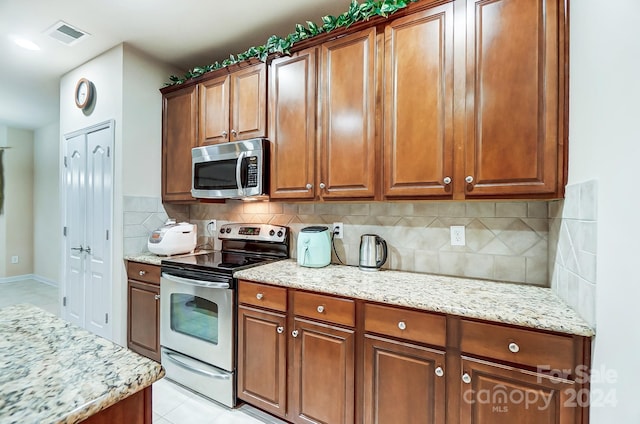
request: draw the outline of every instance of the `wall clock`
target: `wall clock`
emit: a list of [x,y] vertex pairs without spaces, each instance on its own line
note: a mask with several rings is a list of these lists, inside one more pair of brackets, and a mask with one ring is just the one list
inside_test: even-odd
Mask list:
[[76,84],[74,97],[76,106],[83,110],[89,107],[93,99],[94,95],[94,86],[92,82],[85,78],[80,78]]

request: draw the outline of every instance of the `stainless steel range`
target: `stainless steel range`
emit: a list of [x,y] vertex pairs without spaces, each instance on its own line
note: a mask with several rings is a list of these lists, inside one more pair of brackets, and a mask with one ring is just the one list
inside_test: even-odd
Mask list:
[[210,253],[179,258],[164,259],[161,263],[161,315],[160,322],[161,344],[161,360],[168,378],[220,403],[233,408],[236,403],[236,369],[235,360],[236,338],[236,282],[232,275],[234,271],[289,257],[289,228],[264,224],[226,224],[221,226],[218,236],[222,241],[222,250]]

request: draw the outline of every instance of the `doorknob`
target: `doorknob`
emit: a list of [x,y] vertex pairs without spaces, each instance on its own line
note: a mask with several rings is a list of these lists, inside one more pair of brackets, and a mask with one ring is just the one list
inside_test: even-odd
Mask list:
[[85,249],[85,252],[89,254],[91,254],[91,249],[88,245]]
[[80,247],[75,247],[70,249],[72,250],[79,251],[79,252],[83,252],[84,250],[84,249],[81,245]]

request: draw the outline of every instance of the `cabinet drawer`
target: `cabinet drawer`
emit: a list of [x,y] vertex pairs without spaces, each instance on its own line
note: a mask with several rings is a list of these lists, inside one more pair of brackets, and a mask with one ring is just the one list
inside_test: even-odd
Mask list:
[[346,299],[323,295],[296,291],[294,294],[294,314],[297,316],[302,316],[314,319],[340,324],[351,327],[355,327],[355,304],[353,300]]
[[478,355],[492,359],[521,364],[533,367],[549,367],[555,370],[568,370],[573,373],[575,354],[575,345],[572,337],[543,333],[532,330],[520,329],[473,321],[461,320],[461,351],[473,355]]
[[155,284],[160,284],[160,266],[144,263],[138,262],[128,261],[127,266],[127,273],[128,279],[142,281]]
[[257,283],[253,283],[242,280],[239,283],[239,293],[238,295],[239,303],[251,305],[274,310],[286,312],[287,298],[287,289],[282,287],[276,287]]
[[419,342],[432,345],[445,346],[446,342],[446,318],[440,315],[372,304],[365,304],[365,331],[376,333]]

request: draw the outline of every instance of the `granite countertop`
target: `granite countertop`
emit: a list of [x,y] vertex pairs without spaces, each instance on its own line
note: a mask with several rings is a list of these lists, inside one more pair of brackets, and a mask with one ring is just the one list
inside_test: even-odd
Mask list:
[[123,259],[128,261],[132,261],[150,264],[153,265],[161,265],[161,261],[164,259],[178,258],[188,256],[210,253],[214,250],[198,250],[193,253],[179,254],[181,255],[163,256],[158,255],[148,252],[128,255],[124,255]]
[[425,274],[386,270],[374,272],[362,271],[353,266],[331,265],[321,268],[300,267],[295,260],[284,260],[235,272],[233,277],[259,282],[402,306],[448,314],[576,335],[593,336],[595,331],[550,289],[534,286]]
[[32,305],[20,304],[0,309],[0,410],[0,422],[4,424],[15,423],[25,424],[46,423],[77,423],[143,389],[164,376],[164,370],[160,364],[93,334]]

